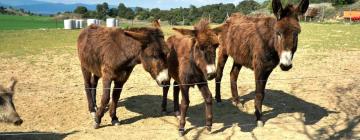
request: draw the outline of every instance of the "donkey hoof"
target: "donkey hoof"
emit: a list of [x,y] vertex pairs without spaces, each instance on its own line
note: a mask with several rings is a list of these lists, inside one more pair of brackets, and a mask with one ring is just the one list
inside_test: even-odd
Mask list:
[[100,124],[98,123],[94,123],[93,127],[94,129],[98,129],[100,126]]
[[264,125],[263,121],[259,121],[261,120],[257,121],[257,126],[259,127],[263,127]]
[[113,126],[119,126],[120,125],[120,121],[118,120],[112,120],[111,122]]
[[179,129],[179,136],[181,137],[185,135],[185,131],[184,128],[180,128],[182,129]]
[[209,132],[211,132],[212,128],[212,126],[206,126],[206,130]]
[[180,111],[175,111],[174,113],[175,117],[181,116],[180,115]]

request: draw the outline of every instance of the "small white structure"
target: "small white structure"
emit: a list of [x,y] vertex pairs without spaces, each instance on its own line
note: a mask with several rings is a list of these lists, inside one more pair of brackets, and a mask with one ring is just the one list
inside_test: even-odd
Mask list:
[[94,19],[87,19],[87,26],[90,26],[92,24],[100,25],[100,20]]
[[64,21],[64,29],[74,29],[75,27],[75,23],[73,19],[67,19],[65,20]]
[[75,27],[78,29],[84,28],[85,21],[81,19],[77,20],[76,19]]
[[116,22],[115,18],[107,18],[106,21],[106,27],[116,27]]
[[115,21],[115,26],[118,27],[119,27],[119,20],[117,18]]
[[85,20],[81,20],[83,19],[79,20],[80,22],[80,28],[84,28],[85,26]]

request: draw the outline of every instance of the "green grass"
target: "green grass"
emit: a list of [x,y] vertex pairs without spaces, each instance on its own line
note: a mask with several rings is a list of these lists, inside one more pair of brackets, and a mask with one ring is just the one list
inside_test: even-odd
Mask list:
[[29,55],[36,55],[48,50],[55,50],[59,51],[59,53],[64,51],[75,50],[76,42],[78,35],[80,30],[73,30],[53,29],[48,30],[10,30],[0,31],[0,55],[3,57],[15,57]]
[[32,16],[24,16],[4,15],[0,15],[0,30],[17,30],[28,29],[32,29],[47,28],[45,29],[52,28],[63,28],[63,21],[60,21],[56,22],[52,17]]
[[[43,30],[34,29],[30,30],[0,30],[0,57],[16,57],[30,55],[35,55],[50,50],[55,50],[60,52],[58,53],[63,53],[64,51],[71,52],[75,52],[76,48],[76,40],[80,30],[71,30],[55,29]],[[299,48],[304,49],[309,48],[316,49],[318,48],[323,49],[333,49],[360,48],[360,25],[329,24],[302,23],[302,31],[299,38]],[[167,38],[174,33],[171,26],[163,26],[162,28]],[[192,28],[187,26],[183,28]],[[177,26],[179,28],[183,27]]]
[[319,49],[326,48],[330,49],[351,48],[360,48],[360,24],[328,24],[306,23],[302,23],[301,26],[302,26],[302,30],[299,37],[299,47],[306,48],[321,48]]

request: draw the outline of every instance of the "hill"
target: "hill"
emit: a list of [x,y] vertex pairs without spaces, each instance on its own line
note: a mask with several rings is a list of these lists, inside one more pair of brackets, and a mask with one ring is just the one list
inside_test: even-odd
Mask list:
[[[69,4],[57,3],[45,2],[33,0],[10,0],[12,1],[6,0],[0,0],[0,6],[4,6],[6,7],[10,6],[28,11],[39,14],[44,14],[48,15],[51,14],[55,14],[59,12],[72,11],[78,6],[83,6],[87,7],[88,10],[95,10],[96,8],[96,4],[81,4],[83,3]],[[118,6],[109,5],[110,8],[116,7]]]

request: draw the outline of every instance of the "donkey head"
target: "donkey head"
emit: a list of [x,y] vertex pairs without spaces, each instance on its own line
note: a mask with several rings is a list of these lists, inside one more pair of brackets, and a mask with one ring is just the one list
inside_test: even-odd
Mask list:
[[125,35],[129,36],[139,41],[142,45],[142,50],[140,55],[140,59],[143,66],[146,71],[149,72],[152,77],[156,80],[159,85],[164,83],[165,82],[169,81],[169,76],[167,66],[166,55],[169,51],[167,47],[165,42],[163,33],[159,27],[160,25],[158,22],[156,28],[140,28],[130,29],[126,31],[125,30]]
[[13,78],[12,77],[10,84],[6,87],[2,87],[0,84],[0,121],[8,123],[12,123],[15,125],[20,125],[24,122],[23,121],[20,117],[16,111],[15,106],[13,102],[14,91],[17,80]]
[[195,25],[193,30],[187,29],[180,29],[174,28],[172,29],[184,35],[192,36],[195,40],[194,46],[199,55],[203,58],[206,63],[206,68],[208,79],[209,80],[213,79],[216,75],[215,58],[216,60],[216,49],[219,45],[219,41],[215,31],[212,30],[209,25],[209,21],[207,20],[202,19]]
[[309,0],[301,0],[301,2],[297,5],[296,6],[292,5],[287,5],[284,9],[281,4],[280,0],[273,0],[272,3],[273,12],[275,15],[277,19],[277,21],[275,25],[276,39],[276,45],[275,43],[280,60],[280,68],[285,71],[287,71],[292,68],[292,61],[294,54],[295,53],[297,49],[298,39],[298,34],[300,33],[301,29],[298,18],[299,16],[304,14],[307,10],[309,5]]

